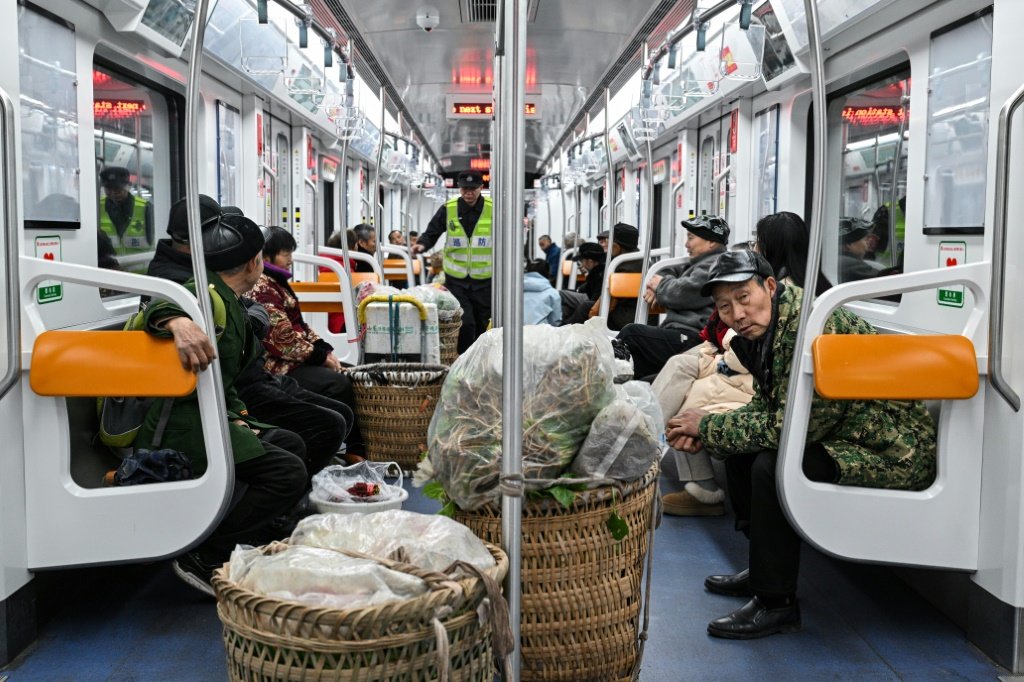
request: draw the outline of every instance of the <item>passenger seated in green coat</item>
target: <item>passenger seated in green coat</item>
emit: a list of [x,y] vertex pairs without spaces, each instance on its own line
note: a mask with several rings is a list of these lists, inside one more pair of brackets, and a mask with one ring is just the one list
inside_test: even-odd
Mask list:
[[[754,377],[755,395],[749,404],[729,413],[707,414],[700,410],[686,410],[669,422],[668,440],[675,448],[694,452],[703,445],[713,456],[725,460],[727,479],[737,527],[750,537],[749,568],[737,574],[710,576],[705,581],[706,590],[723,595],[753,597],[745,606],[708,624],[709,635],[743,640],[800,629],[801,623],[796,594],[801,539],[788,523],[777,496],[775,470],[803,292],[800,288],[777,283],[765,258],[752,252],[732,252],[721,255],[701,293],[711,296],[722,320],[738,333],[731,348]],[[865,400],[827,400],[816,395],[812,403],[802,470],[811,481],[857,486],[922,490],[930,486],[936,474],[936,438],[934,424],[921,401]],[[840,334],[875,334],[871,324],[842,309],[832,312],[824,332]]]
[[[303,441],[295,434],[249,418],[245,405],[238,397],[234,381],[250,362],[262,357],[261,344],[253,333],[239,297],[253,287],[263,271],[263,235],[255,223],[241,215],[223,215],[218,224],[203,231],[203,243],[209,283],[224,301],[227,315],[223,332],[218,338],[216,349],[202,328],[173,303],[155,299],[144,311],[145,331],[158,336],[172,336],[183,367],[197,373],[206,369],[215,357],[219,357],[228,414],[228,426],[235,470],[236,501],[210,536],[199,547],[174,561],[175,572],[187,583],[213,597],[210,580],[213,570],[225,562],[236,544],[265,544],[283,533],[270,527],[272,521],[294,507],[305,493],[307,476]],[[195,473],[200,475],[208,468],[197,394],[175,400],[160,446],[180,451],[192,460]],[[163,402],[159,399],[150,410],[136,440],[137,447],[150,447]],[[184,287],[195,292],[195,281],[191,278]]]

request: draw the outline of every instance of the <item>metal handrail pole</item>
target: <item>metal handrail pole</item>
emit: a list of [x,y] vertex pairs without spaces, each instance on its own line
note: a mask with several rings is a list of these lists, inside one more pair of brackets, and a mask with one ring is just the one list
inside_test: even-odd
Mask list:
[[608,233],[603,278],[600,300],[600,310],[607,310],[610,304],[610,294],[608,285],[614,241],[614,226],[613,213],[615,204],[616,180],[613,161],[611,157],[610,134],[611,121],[610,116],[610,89],[605,88],[605,123],[604,134],[607,171],[608,192],[605,198],[605,205],[608,209],[608,216],[606,228]]
[[[646,140],[646,211],[645,240],[642,263],[641,286],[642,288],[646,281],[650,264],[651,250],[651,245],[653,238],[653,216],[654,212],[653,201],[653,179],[652,152],[650,140]],[[634,322],[641,323],[639,304],[635,312]],[[644,291],[641,289],[638,296],[643,297]]]
[[380,134],[378,143],[376,165],[374,169],[373,180],[369,189],[372,194],[373,200],[367,200],[373,214],[377,236],[375,254],[378,261],[382,260],[381,242],[384,237],[382,223],[383,219],[382,208],[378,200],[379,192],[379,182],[385,138],[386,110],[386,91],[383,85],[379,88],[381,110],[380,125]]
[[21,306],[19,298],[19,247],[17,209],[17,195],[13,188],[16,176],[14,107],[12,101],[6,92],[0,89],[0,108],[2,112],[3,134],[3,167],[4,179],[9,189],[4,193],[3,208],[5,238],[4,242],[7,280],[6,302],[7,306],[7,328],[6,337],[8,361],[6,371],[0,383],[0,398],[7,394],[19,380],[22,369],[21,360]]

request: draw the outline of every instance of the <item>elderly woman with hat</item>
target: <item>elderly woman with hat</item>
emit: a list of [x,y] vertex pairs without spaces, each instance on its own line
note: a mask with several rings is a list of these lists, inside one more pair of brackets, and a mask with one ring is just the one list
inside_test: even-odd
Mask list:
[[637,378],[651,377],[659,372],[671,356],[685,351],[701,342],[700,333],[707,323],[712,308],[710,297],[700,293],[710,270],[721,254],[726,252],[730,231],[725,219],[715,216],[703,216],[681,222],[687,233],[686,248],[690,257],[679,265],[664,270],[647,281],[643,297],[650,304],[658,304],[667,310],[666,320],[659,326],[627,324],[616,338],[628,348],[634,364],[634,373]]

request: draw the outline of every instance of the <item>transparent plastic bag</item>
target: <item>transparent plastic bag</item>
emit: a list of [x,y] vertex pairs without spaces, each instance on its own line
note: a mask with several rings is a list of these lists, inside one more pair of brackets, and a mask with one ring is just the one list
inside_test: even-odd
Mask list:
[[402,295],[402,291],[392,286],[375,283],[376,282],[367,281],[359,284],[356,289],[356,301],[357,305],[370,295]]
[[665,419],[659,402],[650,384],[642,381],[629,381],[618,387],[624,392],[628,400],[638,407],[648,419],[649,431],[656,436],[662,431],[662,425],[665,424]]
[[293,545],[347,550],[381,558],[400,560],[429,570],[442,571],[458,559],[483,569],[494,567],[496,562],[483,543],[465,526],[447,517],[400,510],[388,510],[368,515],[344,515],[330,514],[310,516],[300,521],[289,541]]
[[609,478],[625,482],[637,480],[647,471],[660,454],[659,429],[652,430],[650,417],[635,403],[628,399],[619,398],[603,409],[594,419],[587,437],[568,470],[574,474],[583,477]]
[[[363,461],[349,466],[333,465],[326,467],[312,477],[311,500],[335,503],[348,502],[382,502],[398,498],[402,490],[403,476],[400,466],[394,462],[379,462]],[[385,478],[397,476],[397,484],[387,484]]]
[[[612,350],[607,335],[601,333],[600,326],[587,324],[562,327],[526,326],[523,330],[523,473],[528,491],[545,487],[531,481],[556,478],[577,453],[597,413],[614,399]],[[498,483],[501,467],[502,359],[502,329],[492,330],[483,335],[453,364],[446,379],[428,431],[429,458],[435,477],[448,495],[461,509],[472,510],[499,499]]]
[[428,590],[425,582],[420,578],[387,568],[372,560],[350,557],[333,550],[306,546],[294,546],[269,556],[250,548],[237,548],[232,554],[229,565],[228,579],[244,588],[265,596],[319,607],[349,609],[407,600],[423,594]]
[[419,285],[406,290],[406,293],[413,295],[425,303],[432,303],[436,305],[439,313],[446,311],[454,311],[462,308],[455,296],[442,286],[429,284],[427,285]]

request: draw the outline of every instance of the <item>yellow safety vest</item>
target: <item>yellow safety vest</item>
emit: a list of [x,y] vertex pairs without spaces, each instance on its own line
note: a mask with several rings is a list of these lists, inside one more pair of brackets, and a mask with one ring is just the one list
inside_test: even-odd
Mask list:
[[457,278],[467,278],[482,280],[491,279],[493,270],[492,217],[493,211],[492,200],[488,197],[482,197],[484,204],[481,214],[475,227],[471,239],[466,233],[458,218],[457,209],[458,198],[448,201],[446,205],[447,217],[447,236],[444,251],[444,270],[447,275]]
[[123,234],[119,236],[117,230],[107,212],[105,206],[101,206],[99,228],[109,236],[116,253],[122,255],[145,252],[152,250],[153,246],[149,241],[146,229],[146,211],[148,204],[147,200],[134,195],[134,204],[131,218]]

